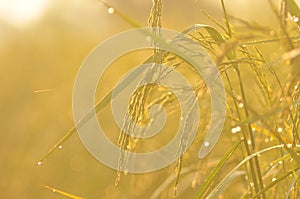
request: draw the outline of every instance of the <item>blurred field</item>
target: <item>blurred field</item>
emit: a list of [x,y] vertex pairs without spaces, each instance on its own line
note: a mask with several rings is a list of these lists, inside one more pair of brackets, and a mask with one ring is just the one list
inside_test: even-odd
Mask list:
[[[119,185],[114,187],[116,172],[97,162],[85,149],[77,135],[73,135],[61,148],[52,155],[40,166],[36,166],[37,161],[73,126],[72,111],[72,90],[77,71],[88,53],[100,42],[114,34],[133,28],[117,16],[108,14],[107,9],[95,0],[48,0],[41,15],[26,22],[14,21],[4,14],[0,14],[0,76],[1,82],[0,87],[1,93],[0,104],[2,129],[0,150],[1,162],[0,198],[64,198],[42,187],[49,186],[89,199],[100,198],[146,198],[169,176],[174,172],[174,164],[169,167],[153,173],[138,175],[131,175],[123,176]],[[196,23],[213,24],[200,12],[201,8],[218,20],[222,20],[222,11],[219,1],[164,0],[163,26],[180,31],[186,27]],[[273,22],[274,17],[265,1],[234,1],[227,1],[229,13],[237,17],[260,22],[271,27],[278,26]],[[126,1],[113,0],[108,2],[127,15],[145,27],[151,6],[151,1],[130,0]],[[134,65],[139,63],[147,57],[150,52],[146,52],[125,59],[122,64]],[[210,168],[216,165],[219,155],[225,151],[222,146],[216,148],[206,166]],[[181,198],[187,198],[195,196],[197,189],[188,188]],[[189,187],[194,176],[188,176],[181,181],[183,187]],[[103,84],[111,86],[118,80],[108,75]],[[230,127],[226,127],[227,132],[221,137],[225,141],[231,141]],[[191,155],[196,155],[200,145],[198,141],[192,148]],[[101,90],[96,95],[100,98],[108,91],[109,87]],[[261,46],[264,51],[275,50],[274,46]],[[280,75],[283,80],[287,77],[284,70]],[[274,51],[269,57],[278,56]],[[247,185],[237,184],[243,189]],[[35,3],[30,1],[25,7]],[[190,160],[189,154],[185,158]],[[172,193],[172,186],[168,192]],[[101,122],[101,112],[99,116]]]

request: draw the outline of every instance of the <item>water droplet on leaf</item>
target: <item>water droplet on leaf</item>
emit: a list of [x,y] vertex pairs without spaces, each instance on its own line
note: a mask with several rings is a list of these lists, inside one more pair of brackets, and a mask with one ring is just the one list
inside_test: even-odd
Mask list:
[[277,132],[281,133],[283,130],[280,126],[277,130]]
[[299,18],[295,16],[292,16],[291,18],[295,23],[299,22]]
[[207,141],[205,141],[204,144],[205,147],[207,147],[211,144]]
[[107,10],[109,14],[114,14],[115,10],[114,8],[110,7],[111,8],[107,8],[109,9]]

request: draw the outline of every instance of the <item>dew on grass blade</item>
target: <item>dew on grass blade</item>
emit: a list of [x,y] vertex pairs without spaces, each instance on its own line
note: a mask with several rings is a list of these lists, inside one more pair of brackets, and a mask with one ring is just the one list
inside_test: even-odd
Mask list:
[[231,131],[233,134],[237,133],[241,131],[241,127],[239,126],[237,126],[233,128],[232,127]]
[[266,143],[270,142],[270,140],[267,136],[264,140],[265,144]]
[[119,184],[121,176],[121,171],[119,170],[118,169],[117,174],[115,181],[115,184],[113,185],[117,186]]
[[281,133],[283,130],[280,126],[277,130],[278,133]]
[[279,100],[281,103],[284,99],[284,97],[281,97]]
[[292,16],[291,19],[296,23],[300,22],[299,21],[299,18],[295,16]]
[[231,133],[235,134],[236,132],[237,134],[236,128],[232,128],[231,131]]
[[249,184],[252,189],[254,187],[254,183],[252,182],[249,183]]
[[109,10],[107,10],[109,14],[114,14],[115,13],[115,9],[111,7],[109,8],[107,9]]
[[43,165],[42,164],[42,162],[40,160],[38,163],[37,161],[37,166]]
[[208,147],[210,144],[208,141],[205,141],[204,144],[204,146]]
[[237,95],[236,98],[238,101],[242,100],[242,97],[239,95]]

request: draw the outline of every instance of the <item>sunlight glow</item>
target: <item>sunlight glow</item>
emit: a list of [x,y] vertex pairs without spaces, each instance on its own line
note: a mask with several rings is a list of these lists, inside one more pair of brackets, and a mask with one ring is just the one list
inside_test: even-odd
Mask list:
[[0,0],[0,20],[2,20],[15,25],[24,25],[32,22],[40,17],[43,13],[46,7],[48,0]]

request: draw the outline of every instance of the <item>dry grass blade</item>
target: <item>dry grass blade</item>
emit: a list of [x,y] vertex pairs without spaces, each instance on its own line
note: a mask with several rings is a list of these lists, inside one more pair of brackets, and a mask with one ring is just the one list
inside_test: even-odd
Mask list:
[[73,195],[74,194],[70,194],[66,192],[60,190],[49,186],[42,186],[45,188],[52,191],[52,192],[57,193],[68,198],[75,199],[85,199],[85,198]]

